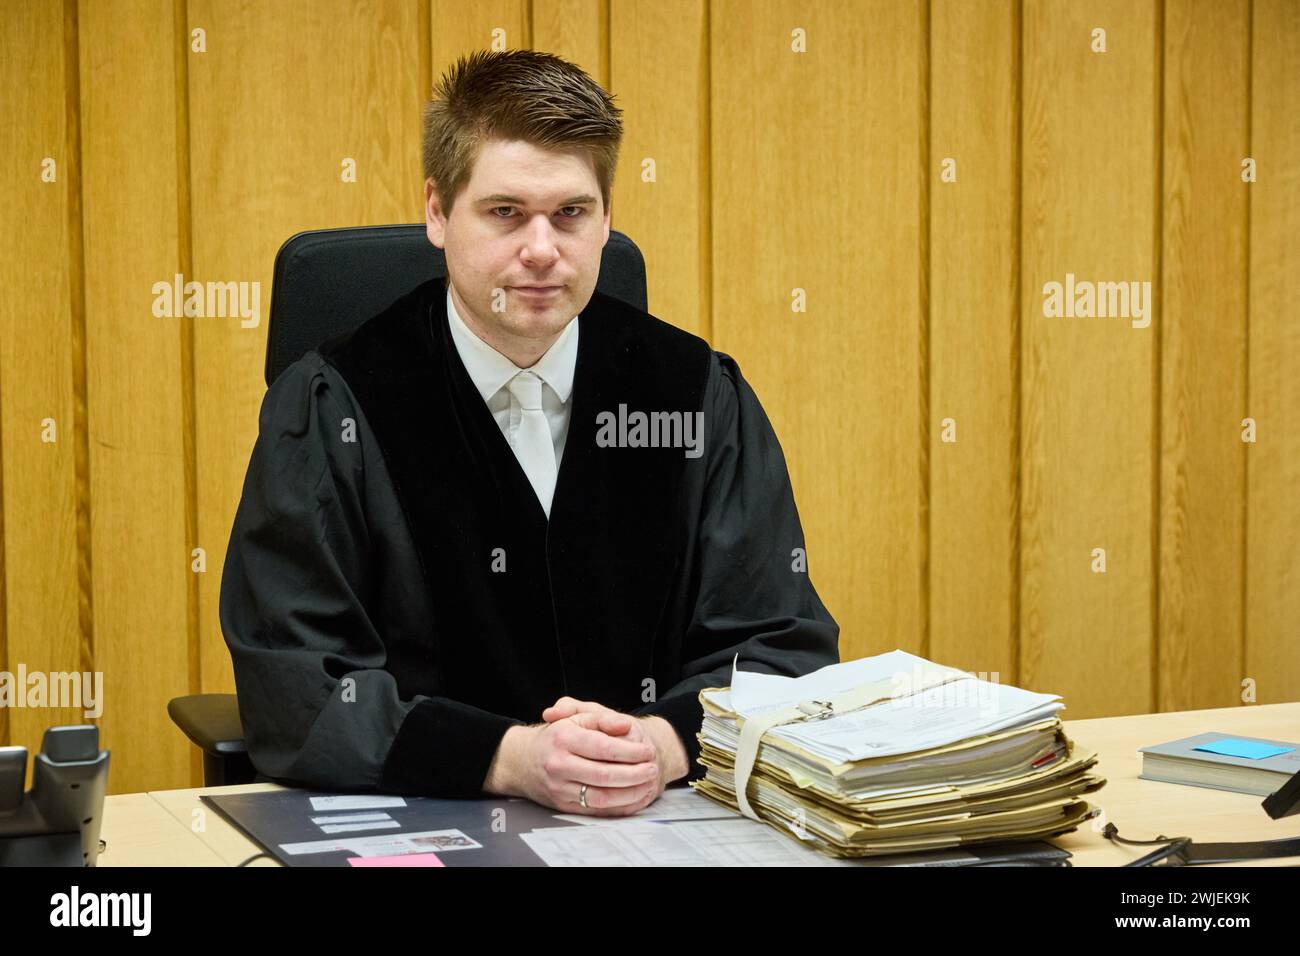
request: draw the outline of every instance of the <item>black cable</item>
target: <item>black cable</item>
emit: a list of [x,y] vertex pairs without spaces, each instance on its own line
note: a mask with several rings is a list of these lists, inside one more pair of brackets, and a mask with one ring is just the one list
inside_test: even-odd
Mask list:
[[1116,826],[1112,823],[1107,823],[1102,832],[1104,837],[1116,842],[1132,845],[1150,845],[1191,840],[1187,837],[1171,837],[1159,835],[1153,840],[1131,840],[1120,837]]
[[1179,866],[1187,863],[1185,850],[1193,843],[1190,837],[1170,837],[1160,834],[1153,840],[1131,840],[1119,836],[1117,827],[1112,823],[1107,823],[1102,832],[1104,837],[1112,842],[1136,846],[1164,845],[1139,859],[1124,864],[1125,867],[1145,867],[1154,865],[1162,861],[1168,866]]

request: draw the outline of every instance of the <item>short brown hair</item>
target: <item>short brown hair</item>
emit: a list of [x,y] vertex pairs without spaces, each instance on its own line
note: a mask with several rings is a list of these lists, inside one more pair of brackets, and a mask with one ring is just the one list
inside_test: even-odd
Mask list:
[[591,154],[605,209],[609,208],[611,188],[622,136],[621,112],[604,89],[579,67],[553,55],[529,50],[479,51],[458,60],[441,78],[424,109],[423,164],[425,179],[432,179],[445,215],[450,215],[454,200],[468,182],[482,143],[490,138],[519,139],[545,149],[584,149]]

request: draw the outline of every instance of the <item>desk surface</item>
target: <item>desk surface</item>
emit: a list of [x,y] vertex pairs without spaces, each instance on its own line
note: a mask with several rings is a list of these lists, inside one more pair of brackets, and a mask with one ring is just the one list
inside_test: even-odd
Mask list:
[[[1119,847],[1101,837],[1104,822],[1113,822],[1127,839],[1152,839],[1158,834],[1189,836],[1199,842],[1268,840],[1300,836],[1300,814],[1274,821],[1260,807],[1263,797],[1138,779],[1141,758],[1138,748],[1210,731],[1295,741],[1300,723],[1300,702],[1195,711],[1064,721],[1066,733],[1076,744],[1099,752],[1098,770],[1108,781],[1103,789],[1087,796],[1089,803],[1103,808],[1105,814],[1052,841],[1072,853],[1075,866],[1120,866],[1145,854],[1149,847]],[[98,862],[102,866],[232,866],[260,852],[260,848],[199,799],[199,795],[280,789],[274,784],[253,784],[230,787],[188,789],[107,796],[101,835],[107,845]],[[262,858],[249,865],[279,866],[278,861]],[[1299,857],[1264,865],[1297,865]]]

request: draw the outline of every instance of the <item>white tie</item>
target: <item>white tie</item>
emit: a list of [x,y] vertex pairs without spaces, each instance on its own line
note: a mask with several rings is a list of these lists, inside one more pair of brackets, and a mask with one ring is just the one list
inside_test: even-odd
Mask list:
[[514,452],[536,493],[545,513],[549,517],[557,474],[553,440],[547,418],[542,409],[541,396],[542,380],[531,371],[521,371],[506,386],[519,402],[522,412],[514,443]]

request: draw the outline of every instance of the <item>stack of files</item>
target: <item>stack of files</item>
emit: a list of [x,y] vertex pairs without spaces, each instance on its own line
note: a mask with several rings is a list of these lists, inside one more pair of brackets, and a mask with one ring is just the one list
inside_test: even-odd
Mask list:
[[[1071,831],[1096,813],[1081,796],[1101,788],[1106,780],[1089,770],[1097,763],[1096,753],[1073,746],[1056,714],[1065,707],[1059,697],[996,683],[897,650],[877,656],[833,665],[797,678],[735,670],[730,688],[705,688],[699,693],[705,716],[698,737],[706,776],[690,785],[717,803],[743,814],[736,795],[736,763],[744,722],[818,701],[817,715],[772,726],[759,739],[745,790],[751,816],[833,857],[863,857],[923,851],[996,841],[1039,840]],[[854,697],[846,710],[845,695]]]

